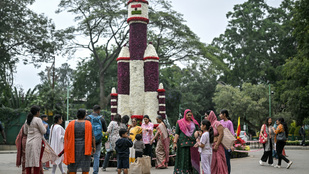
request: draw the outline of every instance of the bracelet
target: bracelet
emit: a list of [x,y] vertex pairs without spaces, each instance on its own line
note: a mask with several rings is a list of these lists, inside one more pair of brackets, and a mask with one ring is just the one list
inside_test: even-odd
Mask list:
[[174,141],[173,143],[176,144],[178,143]]

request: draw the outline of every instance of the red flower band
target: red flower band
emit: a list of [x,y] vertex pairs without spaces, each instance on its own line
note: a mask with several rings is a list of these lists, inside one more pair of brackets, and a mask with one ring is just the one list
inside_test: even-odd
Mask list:
[[142,120],[143,119],[143,115],[133,115],[132,114],[131,119],[136,118],[138,120]]
[[148,5],[148,1],[146,0],[129,0],[127,4],[129,4],[133,2],[140,2],[147,3]]
[[150,59],[159,60],[159,57],[146,57],[142,59],[145,60]]
[[130,60],[130,57],[118,57],[116,60],[116,61],[123,60]]
[[131,22],[132,21],[142,21],[147,23],[148,24],[149,23],[149,19],[142,17],[132,17],[128,19],[127,18],[127,23]]
[[116,93],[111,93],[110,95],[113,97],[117,97],[119,95]]
[[165,92],[167,90],[163,89],[159,89],[156,91],[161,92]]

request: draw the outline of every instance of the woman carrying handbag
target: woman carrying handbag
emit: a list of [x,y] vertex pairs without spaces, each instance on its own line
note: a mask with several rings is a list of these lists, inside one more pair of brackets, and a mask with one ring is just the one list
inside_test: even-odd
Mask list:
[[293,162],[287,159],[282,153],[283,150],[286,143],[286,142],[288,135],[288,131],[287,124],[285,123],[283,118],[279,118],[276,122],[278,126],[276,130],[274,130],[274,131],[276,135],[275,139],[276,143],[276,149],[278,156],[278,164],[275,166],[273,167],[280,168],[281,168],[281,163],[282,159],[288,164],[286,168],[289,169]]
[[274,146],[273,147],[274,139],[274,129],[272,125],[272,120],[269,116],[268,118],[266,118],[265,124],[262,125],[260,132],[260,137],[264,139],[264,141],[263,145],[264,151],[263,155],[260,160],[259,163],[262,167],[267,160],[268,158],[268,164],[272,166],[274,166],[273,164],[273,160],[272,153]]

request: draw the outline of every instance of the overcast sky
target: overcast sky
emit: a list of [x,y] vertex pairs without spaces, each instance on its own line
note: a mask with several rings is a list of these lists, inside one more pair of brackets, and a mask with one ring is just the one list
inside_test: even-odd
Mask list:
[[[173,9],[184,15],[183,18],[187,21],[187,25],[191,28],[192,31],[197,34],[202,42],[210,44],[213,38],[217,37],[224,32],[227,25],[226,13],[233,10],[233,5],[245,2],[245,0],[189,0],[172,0]],[[60,1],[61,0],[37,0],[31,7],[35,12],[39,13],[43,13],[54,21],[57,29],[63,29],[69,26],[74,25],[73,16],[68,13],[63,12],[59,14],[55,14],[55,12]],[[25,90],[27,90],[34,87],[41,82],[40,81],[38,74],[40,71],[44,70],[46,66],[50,66],[52,64],[43,64],[40,69],[36,69],[31,65],[24,65],[20,62],[17,66],[17,72],[14,77],[15,79],[14,83],[16,87],[21,87]],[[85,57],[89,56],[89,52],[85,49],[77,52],[77,53],[74,59],[69,61],[65,58],[60,57],[56,57],[56,67],[60,67],[62,63],[69,62],[72,68],[75,68],[79,57]],[[265,0],[268,4],[275,7],[279,6],[282,0]],[[151,0],[147,1],[151,4]]]

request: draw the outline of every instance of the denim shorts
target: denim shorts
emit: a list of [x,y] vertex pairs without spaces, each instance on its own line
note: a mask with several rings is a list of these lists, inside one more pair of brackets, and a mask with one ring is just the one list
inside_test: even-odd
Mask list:
[[117,169],[129,169],[129,158],[125,158],[127,159],[118,159],[117,162]]

